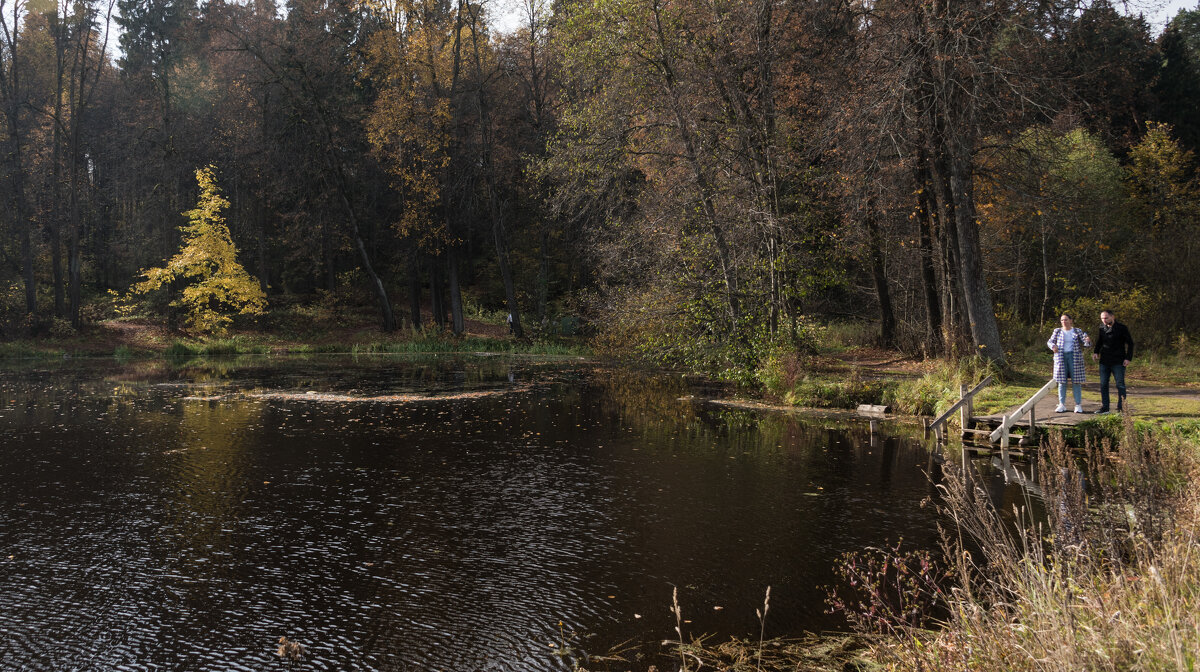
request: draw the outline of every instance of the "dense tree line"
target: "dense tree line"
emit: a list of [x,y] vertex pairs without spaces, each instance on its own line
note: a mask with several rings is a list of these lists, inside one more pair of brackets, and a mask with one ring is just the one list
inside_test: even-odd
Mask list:
[[496,0],[307,0],[197,3],[193,0],[0,0],[0,231],[0,329],[8,335],[84,326],[102,315],[107,289],[124,290],[180,250],[180,229],[197,200],[195,172],[207,166],[229,205],[223,216],[241,262],[270,300],[334,290],[348,282],[372,299],[384,330],[427,320],[461,334],[466,300],[512,314],[515,333],[544,329],[566,313],[584,316],[607,341],[663,358],[718,368],[746,366],[774,347],[804,347],[813,315],[877,317],[881,342],[931,354],[976,352],[1002,361],[1005,325],[1040,323],[1071,301],[1122,299],[1172,333],[1198,327],[1192,276],[1200,194],[1192,154],[1200,139],[1200,9],[1182,12],[1157,36],[1141,17],[1124,15],[1106,1],[1051,3],[1016,0],[846,3],[842,0],[522,0],[518,28],[502,35],[490,28]]

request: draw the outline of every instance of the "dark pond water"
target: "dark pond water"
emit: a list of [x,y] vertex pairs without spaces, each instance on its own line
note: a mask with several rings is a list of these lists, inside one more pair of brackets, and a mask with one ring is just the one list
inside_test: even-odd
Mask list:
[[756,635],[763,591],[772,586],[767,637],[840,627],[840,616],[825,613],[824,598],[840,553],[904,539],[912,546],[932,546],[936,535],[933,509],[917,506],[930,493],[930,455],[912,429],[755,412],[699,402],[682,381],[574,363],[471,357],[278,360],[251,359],[205,364],[74,362],[0,373],[0,670],[283,670],[274,645],[282,634],[309,647],[303,670],[563,670],[576,660],[557,649],[602,653],[624,640],[653,641],[674,636],[671,591],[677,586],[687,634]]

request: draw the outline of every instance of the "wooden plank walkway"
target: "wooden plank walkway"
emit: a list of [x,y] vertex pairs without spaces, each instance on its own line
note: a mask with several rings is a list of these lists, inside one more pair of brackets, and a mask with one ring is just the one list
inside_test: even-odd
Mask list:
[[[1093,414],[1100,408],[1098,384],[1084,384],[1083,413],[1079,414],[1073,413],[1073,399],[1068,389],[1067,413],[1055,413],[1054,410],[1058,404],[1057,389],[1053,390],[1039,401],[1034,408],[1037,425],[1074,426],[1085,420],[1097,417]],[[1009,415],[1018,409],[1019,405],[1005,410],[1003,414],[997,414],[973,417],[974,422],[994,427],[999,426],[1005,415]],[[1020,429],[1028,428],[1028,417],[1024,417],[1013,427]],[[1112,408],[1115,409],[1116,393],[1112,389]]]

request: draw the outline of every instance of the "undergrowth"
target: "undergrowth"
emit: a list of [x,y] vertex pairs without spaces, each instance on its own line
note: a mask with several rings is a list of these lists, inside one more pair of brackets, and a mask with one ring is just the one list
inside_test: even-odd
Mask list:
[[849,556],[841,567],[845,585],[831,595],[830,606],[844,610],[861,633],[873,636],[872,655],[893,670],[1165,670],[1192,671],[1200,660],[1200,496],[1191,485],[1200,474],[1196,443],[1176,435],[1139,431],[1126,416],[1119,444],[1089,442],[1083,458],[1075,456],[1061,439],[1053,437],[1040,465],[1040,496],[1027,492],[1024,500],[1002,507],[988,495],[988,482],[970,469],[945,469],[933,501],[945,519],[938,558],[893,547]]

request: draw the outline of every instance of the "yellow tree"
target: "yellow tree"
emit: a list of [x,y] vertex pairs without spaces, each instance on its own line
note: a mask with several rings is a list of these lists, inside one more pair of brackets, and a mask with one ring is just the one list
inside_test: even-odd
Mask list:
[[220,193],[215,176],[215,167],[211,165],[195,172],[201,192],[196,208],[183,213],[190,223],[181,227],[183,242],[179,251],[162,267],[149,269],[143,272],[144,279],[131,286],[130,294],[145,294],[165,288],[178,293],[170,304],[185,308],[188,328],[213,335],[223,333],[231,323],[233,314],[258,315],[265,311],[267,300],[257,280],[247,272],[236,259],[237,251],[222,213],[230,204]]

